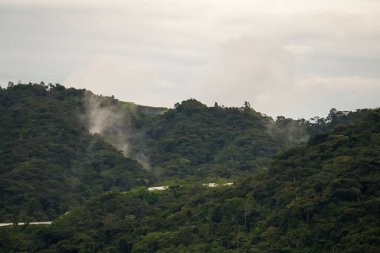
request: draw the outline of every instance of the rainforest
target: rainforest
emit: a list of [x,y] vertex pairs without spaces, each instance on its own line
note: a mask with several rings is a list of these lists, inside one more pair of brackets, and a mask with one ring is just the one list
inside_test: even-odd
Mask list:
[[[362,109],[354,111],[339,111],[333,108],[325,118],[293,119],[280,116],[273,118],[254,110],[247,101],[240,107],[208,106],[195,99],[189,99],[175,104],[173,108],[143,106],[109,97],[95,95],[89,90],[69,88],[59,84],[28,83],[10,84],[0,90],[0,223],[11,223],[0,227],[0,252],[60,252],[64,253],[117,252],[297,252],[359,252],[376,253],[380,251],[380,109]],[[32,222],[49,221],[48,225],[36,225]]]

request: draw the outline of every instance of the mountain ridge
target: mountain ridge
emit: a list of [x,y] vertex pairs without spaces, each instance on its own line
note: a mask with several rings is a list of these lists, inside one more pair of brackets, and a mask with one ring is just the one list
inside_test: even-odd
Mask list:
[[[111,97],[101,97],[84,90],[68,89],[61,85],[19,84],[0,90],[0,215],[2,222],[34,221],[45,219],[54,220],[50,227],[21,226],[0,228],[0,249],[5,252],[240,252],[378,252],[380,245],[379,215],[380,109],[365,109],[352,112],[342,112],[332,109],[326,118],[316,118],[312,121],[290,119],[280,116],[275,119],[257,112],[247,103],[240,107],[207,106],[194,99],[185,100],[170,109],[158,108],[137,110],[133,104],[119,101]],[[218,182],[234,182],[233,186],[209,188],[201,184]],[[166,191],[150,192],[146,187],[160,184],[170,186]]]

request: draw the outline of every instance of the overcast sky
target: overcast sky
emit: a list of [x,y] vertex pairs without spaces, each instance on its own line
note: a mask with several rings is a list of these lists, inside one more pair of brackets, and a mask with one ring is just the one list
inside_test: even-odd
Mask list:
[[86,88],[97,94],[112,95],[121,100],[147,105],[172,107],[176,103],[188,98],[195,98],[206,104],[213,105],[215,101],[225,106],[242,106],[244,101],[249,101],[254,109],[273,116],[282,115],[297,118],[301,117],[326,116],[331,108],[346,110],[380,107],[380,1],[376,0],[206,0],[57,0],[0,0],[0,83],[4,86],[10,81],[60,83],[70,87]]

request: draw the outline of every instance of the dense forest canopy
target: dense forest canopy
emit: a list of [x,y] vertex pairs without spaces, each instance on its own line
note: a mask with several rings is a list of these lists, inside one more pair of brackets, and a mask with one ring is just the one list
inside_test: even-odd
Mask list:
[[67,89],[60,85],[52,85],[29,84],[25,85],[11,85],[6,89],[0,91],[0,186],[0,217],[2,221],[8,221],[14,219],[26,220],[49,219],[55,218],[69,210],[69,208],[89,198],[114,187],[126,190],[135,185],[148,184],[150,178],[149,173],[141,169],[141,165],[134,160],[125,157],[98,135],[91,135],[81,122],[80,116],[84,114],[84,90]]
[[[149,107],[119,101],[111,97],[96,96],[88,91],[69,88],[56,84],[11,84],[5,89],[0,89],[0,222],[54,220],[51,226],[28,225],[0,228],[0,252],[301,252],[380,252],[380,174],[380,109],[366,109],[346,113],[332,109],[326,118],[300,119],[295,120],[280,116],[275,119],[255,111],[247,102],[241,107],[207,106],[192,98],[177,104],[171,109]],[[164,191],[148,191],[147,187],[153,185],[171,185]],[[209,182],[221,182],[218,187],[207,187]],[[234,182],[232,186],[222,185],[226,182]]]

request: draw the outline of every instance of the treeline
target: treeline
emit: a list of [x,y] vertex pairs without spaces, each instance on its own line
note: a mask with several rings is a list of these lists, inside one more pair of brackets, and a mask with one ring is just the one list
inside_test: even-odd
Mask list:
[[343,112],[332,109],[326,118],[320,118],[316,117],[310,120],[300,119],[296,120],[280,116],[275,119],[255,111],[247,102],[241,107],[224,107],[217,104],[210,108],[194,99],[190,99],[177,104],[162,115],[157,115],[153,117],[147,117],[140,123],[145,133],[144,139],[139,141],[139,151],[142,147],[140,143],[145,143],[145,152],[149,157],[155,173],[163,178],[184,178],[191,176],[202,178],[209,176],[215,176],[230,178],[268,166],[271,161],[271,157],[279,152],[286,150],[306,141],[313,136],[327,133],[340,126],[347,126],[365,118],[371,110],[358,110],[354,112]]
[[[98,134],[89,134],[87,91],[68,88],[58,84],[11,84],[0,91],[0,221],[7,222],[47,220],[56,219],[52,226],[40,227],[31,225],[0,228],[0,252],[303,252],[379,252],[380,238],[379,220],[380,110],[358,110],[354,112],[343,112],[332,109],[326,118],[301,119],[295,120],[280,116],[275,119],[257,112],[247,102],[241,107],[206,106],[193,98],[179,103],[172,109],[145,107],[119,101],[111,97],[101,97],[97,106],[104,109],[111,106],[129,117],[126,123]],[[131,138],[127,138],[130,157],[145,157],[151,171],[146,171],[136,159],[127,158],[112,143],[124,130],[133,133]],[[201,185],[208,180],[235,181],[234,186],[210,188]],[[145,187],[153,184],[168,183],[174,186],[164,192],[148,192]]]
[[147,185],[152,177],[135,161],[124,157],[121,153],[104,141],[100,135],[91,135],[81,121],[81,117],[85,114],[84,101],[85,90],[68,89],[58,84],[21,84],[15,85],[10,83],[7,89],[0,89],[0,134],[1,138],[0,147],[0,222],[54,219],[85,200],[115,187],[121,190],[127,190],[136,185]]
[[[91,97],[97,101],[97,110],[104,109],[123,116],[124,121],[103,131],[101,136],[89,134],[88,91],[65,87],[58,84],[17,84],[9,83],[7,89],[0,89],[0,132],[1,136],[0,151],[0,221],[22,220],[51,219],[64,213],[72,207],[95,195],[115,187],[121,190],[127,190],[132,186],[149,185],[158,180],[215,177],[234,178],[271,166],[272,156],[305,141],[313,135],[326,133],[337,127],[351,124],[364,118],[371,110],[362,110],[355,112],[340,112],[333,109],[326,119],[317,118],[312,121],[288,119],[280,116],[275,120],[252,109],[248,102],[239,108],[222,107],[217,104],[211,108],[193,99],[176,104],[173,109],[156,108],[119,101],[111,97],[97,97],[91,93]],[[124,157],[118,149],[122,146],[128,146],[130,159]],[[135,159],[143,163],[150,171],[144,170]],[[127,139],[123,133],[128,133]]]
[[0,230],[0,246],[6,252],[207,252],[365,252],[374,253],[380,251],[380,198],[379,193],[380,139],[380,110],[369,111],[366,118],[346,127],[340,127],[329,133],[312,137],[308,142],[277,155],[268,169],[257,169],[248,177],[240,178],[234,186],[217,188],[178,186],[162,192],[152,192],[139,188],[124,192],[113,190],[89,201],[82,207],[71,210],[68,214],[55,221],[51,227],[41,227],[25,226]]

